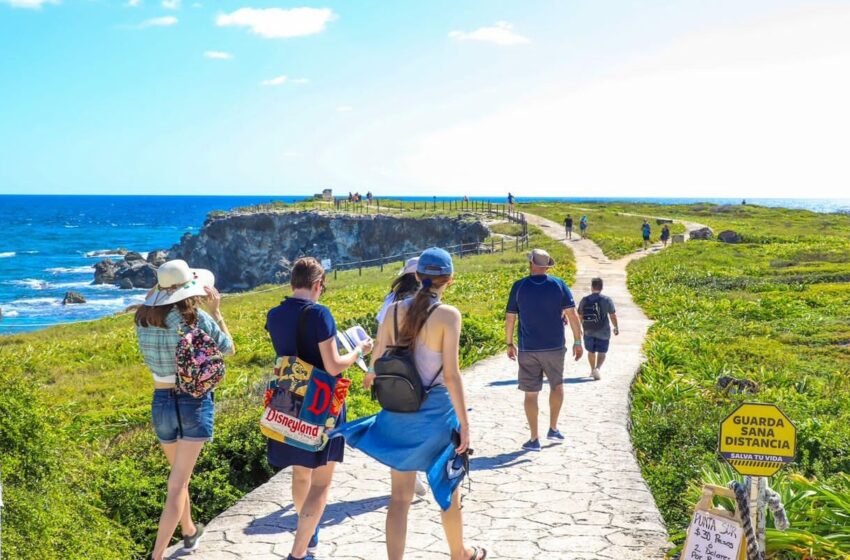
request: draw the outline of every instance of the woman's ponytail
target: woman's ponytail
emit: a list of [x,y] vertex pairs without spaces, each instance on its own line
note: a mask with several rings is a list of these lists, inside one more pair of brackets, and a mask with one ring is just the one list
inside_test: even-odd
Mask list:
[[438,296],[437,291],[451,280],[450,274],[443,276],[422,276],[421,281],[421,287],[409,305],[403,324],[400,329],[399,339],[396,343],[403,346],[414,346],[416,340],[428,317],[428,311],[435,302]]

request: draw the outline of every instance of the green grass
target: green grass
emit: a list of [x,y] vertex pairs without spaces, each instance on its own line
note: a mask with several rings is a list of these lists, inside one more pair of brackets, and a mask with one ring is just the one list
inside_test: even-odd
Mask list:
[[[642,231],[643,217],[627,215],[623,213],[635,213],[650,217],[674,217],[674,214],[665,207],[633,207],[628,205],[609,203],[566,204],[560,203],[524,203],[519,205],[520,211],[539,215],[562,225],[568,213],[574,220],[573,236],[579,236],[579,219],[584,215],[588,216],[587,237],[599,245],[607,257],[616,259],[643,248]],[[657,224],[654,219],[650,219],[651,231],[651,240],[657,241],[661,231],[661,226]],[[671,234],[684,232],[684,226],[678,223],[670,224]]]
[[[167,466],[149,424],[152,383],[137,348],[131,316],[124,314],[89,323],[56,327],[35,333],[0,338],[0,465],[4,486],[3,551],[9,559],[113,559],[142,558],[151,545],[164,498]],[[275,356],[263,327],[266,312],[288,293],[282,287],[226,297],[222,305],[239,352],[227,360],[227,375],[217,393],[216,438],[202,453],[191,485],[196,517],[205,522],[272,475],[265,461],[265,442],[257,427],[261,387]],[[528,272],[525,255],[506,243],[507,252],[456,259],[456,281],[443,300],[460,308],[464,315],[461,345],[462,367],[502,350],[504,309],[511,283]],[[374,333],[374,316],[397,270],[393,265],[382,273],[375,269],[341,272],[336,280],[331,278],[322,301],[330,307],[341,329],[358,322]],[[572,281],[575,271],[571,252],[534,230],[531,244],[548,249],[559,263],[554,273]],[[378,410],[360,387],[361,373],[354,368],[348,372],[354,381],[348,412],[355,418]]]
[[[850,289],[850,217],[750,207],[715,208],[687,206],[675,214],[700,221],[718,230],[735,228],[749,243],[730,245],[714,242],[691,242],[629,265],[629,290],[654,322],[645,345],[646,361],[633,387],[632,436],[644,475],[672,532],[685,529],[694,503],[692,489],[723,462],[715,452],[720,421],[742,401],[777,403],[798,427],[798,461],[773,483],[780,488],[795,488],[795,530],[787,534],[771,531],[768,546],[774,558],[842,558],[849,553],[850,518],[844,501],[828,521],[818,522],[829,489],[846,494],[850,489],[845,473],[850,473]],[[757,382],[760,388],[757,395],[726,394],[715,385],[718,377],[726,375]],[[631,210],[654,213],[658,209],[645,206]]]

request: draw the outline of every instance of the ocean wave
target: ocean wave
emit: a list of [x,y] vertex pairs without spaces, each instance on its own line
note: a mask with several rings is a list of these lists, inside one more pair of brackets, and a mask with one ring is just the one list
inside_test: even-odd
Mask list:
[[76,289],[94,287],[90,281],[82,281],[80,282],[71,282],[51,284],[50,285],[51,288],[62,289]]
[[16,256],[16,252],[0,252],[0,258],[11,258]]
[[7,318],[15,317],[19,316],[19,312],[15,310],[5,310],[4,308],[3,313],[3,317],[9,317]]
[[44,307],[48,306],[52,307],[61,305],[61,299],[46,297],[39,297],[35,298],[25,298],[11,301],[11,305],[16,308],[27,307]]
[[40,254],[39,253],[39,251],[35,250],[31,250],[27,251],[21,251],[21,254],[32,255]]
[[44,290],[50,287],[49,283],[43,280],[37,279],[28,278],[26,279],[5,281],[4,284],[11,285],[20,286],[35,290]]
[[85,256],[88,258],[123,258],[124,255],[115,252],[115,249],[100,249],[98,250],[85,252]]
[[80,227],[81,226],[75,225],[66,224],[65,223],[64,228],[71,229],[76,229]]
[[45,269],[45,272],[56,275],[61,274],[76,274],[91,273],[94,269],[92,265],[83,265],[85,266],[69,267],[57,267]]
[[134,302],[139,297],[131,297],[127,298],[121,297],[116,298],[100,299],[87,301],[87,305],[109,307],[123,308],[131,304],[130,302]]

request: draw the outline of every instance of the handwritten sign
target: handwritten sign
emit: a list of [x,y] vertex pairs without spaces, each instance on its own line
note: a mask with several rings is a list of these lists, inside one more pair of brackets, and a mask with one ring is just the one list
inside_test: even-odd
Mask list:
[[689,528],[684,550],[681,556],[681,560],[737,560],[744,557],[743,540],[743,528],[739,521],[715,514],[708,511],[696,510]]

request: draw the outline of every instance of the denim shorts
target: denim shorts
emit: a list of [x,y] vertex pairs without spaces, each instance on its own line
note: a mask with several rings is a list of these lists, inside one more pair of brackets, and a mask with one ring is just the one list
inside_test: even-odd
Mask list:
[[152,417],[154,429],[160,443],[167,444],[180,440],[202,442],[211,441],[213,437],[214,409],[214,397],[212,391],[201,398],[195,398],[190,395],[179,392],[175,389],[156,389],[153,396],[152,407]]
[[584,335],[584,341],[586,352],[597,353],[607,353],[609,348],[610,339]]

